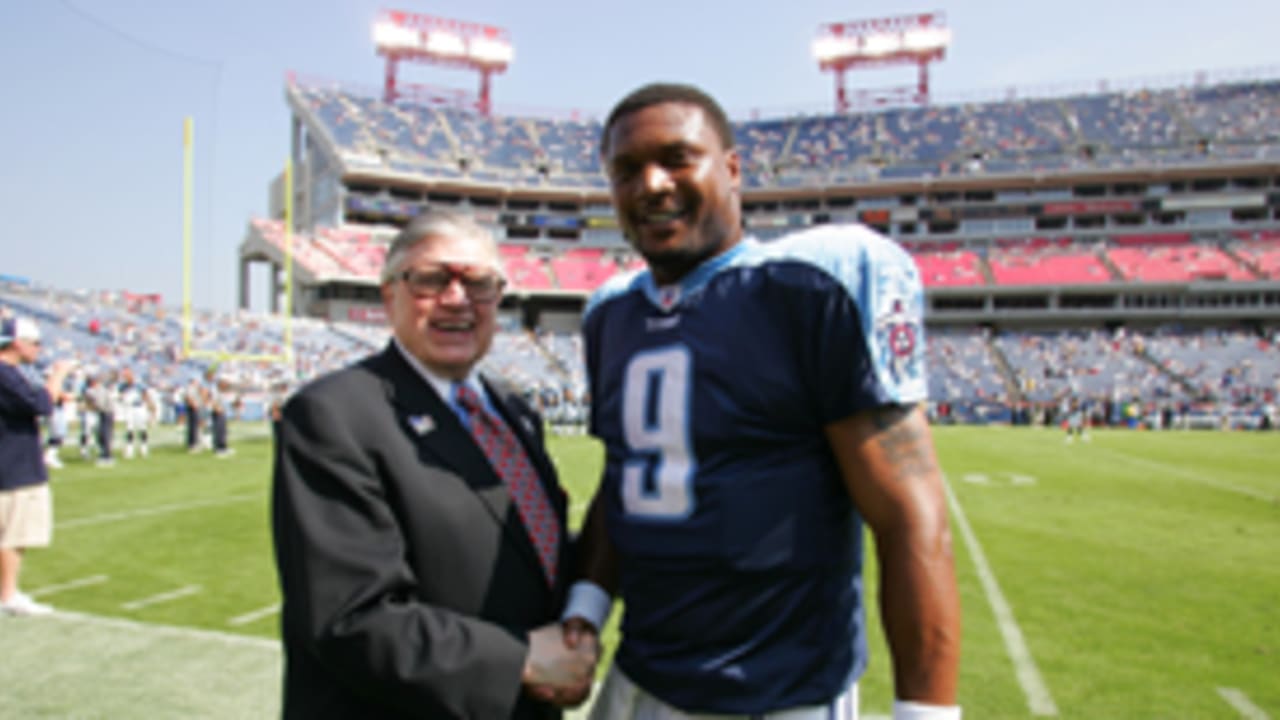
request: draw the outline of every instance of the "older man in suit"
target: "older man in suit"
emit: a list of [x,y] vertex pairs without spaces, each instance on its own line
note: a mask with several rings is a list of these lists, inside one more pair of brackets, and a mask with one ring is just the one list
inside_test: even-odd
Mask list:
[[412,221],[392,243],[383,269],[381,294],[395,336],[382,352],[303,387],[283,408],[275,456],[272,518],[277,566],[283,596],[282,631],[285,652],[284,717],[313,718],[399,717],[545,720],[561,717],[557,705],[580,702],[589,688],[595,648],[571,652],[556,621],[570,568],[565,496],[543,447],[540,418],[517,395],[475,372],[496,331],[497,307],[505,282],[493,237],[466,215],[431,210]]

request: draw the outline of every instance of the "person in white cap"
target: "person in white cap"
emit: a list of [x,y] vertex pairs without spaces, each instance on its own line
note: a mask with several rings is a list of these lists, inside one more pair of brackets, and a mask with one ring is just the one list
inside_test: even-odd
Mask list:
[[52,536],[52,510],[47,471],[43,457],[39,435],[39,418],[53,412],[53,398],[60,394],[71,365],[68,361],[54,362],[42,387],[31,382],[19,366],[35,364],[40,351],[40,330],[29,318],[6,318],[0,322],[0,611],[14,615],[48,614],[52,610],[20,591],[18,581],[24,553],[27,548],[49,546]]

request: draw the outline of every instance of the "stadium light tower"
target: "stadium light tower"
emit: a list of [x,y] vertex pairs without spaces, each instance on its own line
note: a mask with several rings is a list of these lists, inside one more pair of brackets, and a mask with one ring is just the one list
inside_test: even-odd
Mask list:
[[491,110],[491,76],[505,71],[513,59],[514,53],[507,30],[492,26],[394,10],[383,10],[373,25],[373,38],[378,54],[386,58],[384,100],[390,104],[401,94],[397,87],[397,67],[400,61],[411,61],[479,71],[481,79],[477,108],[481,114],[488,116]]
[[919,67],[918,82],[911,99],[922,105],[929,103],[928,65],[932,62],[943,59],[951,40],[951,32],[947,27],[944,13],[937,11],[929,13],[821,24],[811,48],[821,70],[834,72],[836,87],[836,111],[844,114],[851,106],[845,84],[845,72],[850,69],[864,69],[895,65],[914,64]]

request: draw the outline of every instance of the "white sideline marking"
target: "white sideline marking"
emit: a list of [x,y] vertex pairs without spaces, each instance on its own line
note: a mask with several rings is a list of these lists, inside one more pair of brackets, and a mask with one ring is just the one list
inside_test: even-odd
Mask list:
[[102,616],[61,610],[56,610],[49,618],[67,621],[76,621],[121,628],[135,632],[142,631],[171,636],[203,640],[209,640],[234,645],[242,645],[280,651],[280,643],[276,640],[195,628],[143,622],[130,619]]
[[[1037,479],[1033,476],[1016,473],[997,473],[995,478],[990,475],[983,473],[967,473],[962,476],[962,480],[971,484],[986,486],[996,485],[1029,486],[1037,483]],[[1007,483],[996,479],[996,478],[1003,477],[1007,478]]]
[[1280,502],[1280,498],[1252,488],[1225,482],[1187,470],[1181,467],[1127,454],[1116,450],[1107,449],[1100,451],[1104,454],[1110,454],[1128,462],[1161,471],[1165,474],[1203,485],[1255,498],[1267,502]]
[[127,610],[135,610],[152,605],[167,602],[191,595],[201,592],[202,588],[200,585],[189,585],[174,590],[120,604],[120,608]]
[[1009,656],[1014,665],[1016,674],[1027,700],[1032,715],[1049,716],[1058,716],[1058,710],[1030,652],[1010,607],[999,586],[982,549],[949,483],[944,482],[944,488],[958,527],[965,542],[968,546],[979,578],[994,614]]
[[64,529],[88,526],[111,522],[214,506],[238,503],[262,498],[261,493],[252,493],[231,496],[210,500],[171,504],[72,519],[55,523],[55,529]]
[[40,597],[49,595],[68,590],[101,583],[105,582],[110,578],[106,575],[96,575],[77,579],[58,584],[50,585],[34,590],[29,593],[32,597]]
[[1219,695],[1243,717],[1247,720],[1270,720],[1269,715],[1263,710],[1251,702],[1245,693],[1238,689],[1220,687],[1216,688]]
[[228,620],[228,624],[234,626],[238,626],[250,623],[255,621],[278,613],[281,607],[281,603],[276,603],[271,605],[236,616]]

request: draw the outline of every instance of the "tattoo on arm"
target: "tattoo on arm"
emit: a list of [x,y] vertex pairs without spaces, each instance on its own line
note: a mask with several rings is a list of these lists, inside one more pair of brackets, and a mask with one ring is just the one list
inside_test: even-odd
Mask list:
[[911,421],[915,407],[894,405],[878,408],[872,412],[872,420],[877,430],[872,440],[881,451],[886,462],[900,479],[910,479],[929,474],[935,471],[935,462],[925,433],[918,423]]

